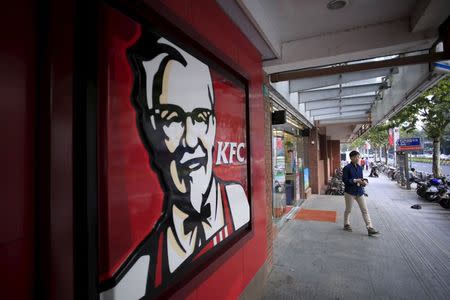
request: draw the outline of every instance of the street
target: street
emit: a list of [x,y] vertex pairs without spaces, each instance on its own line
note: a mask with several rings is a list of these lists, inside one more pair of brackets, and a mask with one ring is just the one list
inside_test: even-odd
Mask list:
[[[411,167],[415,168],[417,172],[433,173],[432,172],[432,164],[430,163],[415,162],[411,162]],[[442,165],[441,163],[441,167],[443,175],[448,176],[450,176],[450,165]],[[389,159],[388,161],[390,165],[393,165],[394,164],[394,160],[393,159]]]
[[[430,163],[413,162],[411,163],[412,167],[416,169],[416,171],[421,172],[432,173],[432,164]],[[450,176],[450,166],[448,165],[441,165],[443,175]]]

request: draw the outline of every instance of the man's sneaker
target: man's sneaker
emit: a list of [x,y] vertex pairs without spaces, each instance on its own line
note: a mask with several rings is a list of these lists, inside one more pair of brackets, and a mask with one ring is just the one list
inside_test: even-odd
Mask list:
[[343,228],[345,231],[352,232],[352,229],[350,225],[348,224],[344,225],[344,228]]
[[370,236],[375,235],[380,233],[373,228],[370,227],[366,230],[368,230],[368,235]]

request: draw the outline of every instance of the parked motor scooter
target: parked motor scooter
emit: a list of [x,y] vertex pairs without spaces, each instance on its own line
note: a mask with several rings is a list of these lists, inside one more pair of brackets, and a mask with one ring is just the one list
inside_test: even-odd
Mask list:
[[443,208],[450,209],[450,189],[448,188],[447,188],[445,193],[444,194],[439,196],[438,202]]
[[425,197],[425,193],[429,186],[429,183],[426,181],[421,181],[417,179],[414,180],[414,181],[416,184],[416,191],[417,195],[423,198]]
[[373,165],[371,169],[371,171],[369,175],[369,177],[379,177],[378,167],[375,165]]
[[444,180],[443,185],[439,188],[439,192],[436,200],[443,208],[450,209],[450,182],[449,180],[444,178]]
[[389,166],[389,170],[387,174],[388,178],[392,179],[390,180],[395,180],[396,174],[398,171],[395,167]]
[[447,188],[446,183],[447,185],[445,178],[433,178],[429,180],[429,185],[426,190],[424,194],[424,199],[431,202],[434,201],[438,201],[441,194],[445,193],[445,192]]

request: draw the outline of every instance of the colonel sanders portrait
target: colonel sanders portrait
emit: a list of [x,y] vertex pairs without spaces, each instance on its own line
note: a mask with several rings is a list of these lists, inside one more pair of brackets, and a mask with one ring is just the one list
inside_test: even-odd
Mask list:
[[244,189],[240,183],[223,181],[213,173],[213,157],[217,123],[215,111],[215,97],[211,73],[208,66],[176,45],[152,32],[144,31],[138,41],[126,51],[134,78],[131,100],[136,113],[136,124],[142,143],[149,155],[149,162],[153,171],[157,173],[159,182],[149,182],[148,189],[152,189],[154,184],[159,184],[164,191],[163,210],[155,227],[119,270],[119,275],[113,285],[100,293],[100,299],[149,299],[154,297],[190,264],[203,255],[217,248],[239,230],[245,228],[250,221],[250,206]]

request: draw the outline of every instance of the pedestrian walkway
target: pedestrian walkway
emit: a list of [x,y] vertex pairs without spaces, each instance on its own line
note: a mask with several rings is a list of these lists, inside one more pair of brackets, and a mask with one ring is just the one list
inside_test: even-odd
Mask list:
[[[395,183],[383,176],[379,178],[370,178],[370,183],[366,190],[368,194],[368,207],[375,228],[382,233],[378,236],[369,238],[359,208],[355,202],[350,219],[354,232],[343,231],[344,197],[340,196],[317,195],[305,201],[300,209],[336,211],[336,223],[332,220],[312,221],[301,219],[293,219],[286,223],[278,234],[274,247],[274,264],[266,287],[264,299],[450,299],[450,210],[446,210],[435,203],[429,203],[419,199],[413,190],[403,190]],[[414,204],[420,204],[423,208],[419,211],[409,207]]]

